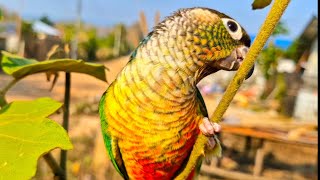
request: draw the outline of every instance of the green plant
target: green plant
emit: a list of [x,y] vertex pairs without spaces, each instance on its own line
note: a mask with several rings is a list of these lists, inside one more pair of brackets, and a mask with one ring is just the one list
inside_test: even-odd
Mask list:
[[44,16],[42,16],[39,20],[44,23],[51,26],[54,26],[54,24],[52,20],[51,21],[47,15]]
[[277,69],[278,63],[280,58],[285,56],[285,51],[280,48],[276,47],[274,44],[274,38],[279,35],[288,34],[289,31],[285,25],[281,20],[275,27],[275,28],[270,37],[270,40],[266,48],[262,50],[261,54],[258,57],[257,61],[264,77],[266,81],[266,85],[260,97],[261,100],[264,100],[268,98],[271,93],[277,86],[281,86],[280,81],[277,81],[278,77],[278,73]]
[[88,61],[92,61],[96,60],[96,52],[98,49],[98,38],[95,29],[91,29],[86,33],[88,37],[87,41],[81,43],[80,46],[86,53],[86,59],[90,60]]
[[266,85],[260,98],[263,100],[267,98],[273,90],[275,88],[276,84],[277,74],[278,74],[277,69],[279,58],[283,56],[284,54],[283,50],[279,48],[278,48],[272,44],[269,44],[268,48],[263,49],[260,55],[257,60],[258,63],[261,71],[266,81]]
[[0,171],[0,179],[27,179],[33,176],[35,172],[36,163],[38,158],[57,147],[67,150],[71,149],[72,145],[65,130],[59,124],[52,120],[47,118],[47,116],[53,113],[63,105],[49,98],[40,98],[32,101],[19,101],[13,102],[3,107],[0,111],[0,162],[1,166]]
[[[52,59],[40,62],[35,60],[21,57],[6,52],[2,52],[2,60],[1,65],[4,72],[14,78],[0,90],[0,179],[29,179],[36,173],[36,162],[39,157],[43,156],[53,171],[55,175],[62,179],[66,179],[64,168],[62,162],[60,167],[50,153],[51,150],[58,147],[64,150],[72,149],[72,145],[65,129],[53,121],[46,117],[53,113],[63,105],[49,98],[42,98],[31,101],[19,101],[8,103],[5,96],[9,89],[15,85],[20,80],[29,75],[37,73],[57,73],[58,71],[83,73],[89,75],[106,82],[105,71],[105,67],[102,65],[84,62],[83,60],[65,59]],[[64,116],[68,116],[68,110],[69,102],[65,100],[64,109]],[[70,98],[65,96],[65,99]]]

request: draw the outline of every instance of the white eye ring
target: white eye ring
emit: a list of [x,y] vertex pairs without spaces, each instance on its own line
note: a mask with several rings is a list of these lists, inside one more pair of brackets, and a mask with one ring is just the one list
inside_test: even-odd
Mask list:
[[234,20],[229,18],[221,18],[222,21],[224,25],[233,39],[238,40],[239,40],[242,38],[242,34],[243,35],[241,26]]

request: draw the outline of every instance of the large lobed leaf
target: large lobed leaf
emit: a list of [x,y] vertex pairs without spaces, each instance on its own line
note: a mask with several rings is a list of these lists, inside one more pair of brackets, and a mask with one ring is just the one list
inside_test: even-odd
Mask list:
[[32,74],[51,71],[55,71],[74,72],[87,74],[95,77],[103,81],[106,81],[105,68],[103,65],[92,63],[84,62],[83,60],[65,59],[55,59],[43,61],[40,62],[35,60],[21,57],[2,51],[2,61],[1,63],[3,71],[9,75],[11,75],[17,79],[23,78],[25,76]]
[[41,98],[31,101],[17,101],[9,104],[0,110],[0,180],[6,179],[14,180],[29,179],[36,173],[37,161],[40,156],[55,148],[59,148],[67,150],[72,148],[72,145],[66,132],[59,124],[54,121],[47,118],[46,117],[54,112],[61,107],[62,104],[49,98]]

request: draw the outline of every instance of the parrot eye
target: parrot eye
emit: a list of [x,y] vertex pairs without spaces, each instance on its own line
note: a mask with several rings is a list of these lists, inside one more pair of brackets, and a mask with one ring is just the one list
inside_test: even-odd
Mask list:
[[240,40],[241,39],[243,34],[242,31],[241,27],[237,22],[232,19],[228,18],[222,18],[222,21],[227,30],[233,39],[238,40]]
[[232,32],[236,32],[238,28],[238,27],[236,23],[232,21],[228,21],[227,24],[227,25]]

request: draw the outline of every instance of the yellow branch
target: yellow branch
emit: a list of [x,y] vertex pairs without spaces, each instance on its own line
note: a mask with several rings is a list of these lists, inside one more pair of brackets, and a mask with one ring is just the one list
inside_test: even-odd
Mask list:
[[[212,115],[212,122],[220,122],[222,117],[245,78],[245,77],[253,65],[257,57],[261,51],[265,44],[268,39],[272,33],[276,25],[279,21],[290,1],[291,0],[275,0],[268,15],[267,16],[265,21],[262,26],[245,59],[227,88],[223,96],[216,109]],[[185,180],[194,168],[199,158],[201,158],[204,154],[204,147],[207,142],[207,138],[201,134],[197,139],[193,149],[189,160],[185,168],[176,178],[176,180]]]

